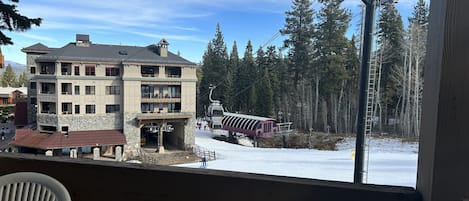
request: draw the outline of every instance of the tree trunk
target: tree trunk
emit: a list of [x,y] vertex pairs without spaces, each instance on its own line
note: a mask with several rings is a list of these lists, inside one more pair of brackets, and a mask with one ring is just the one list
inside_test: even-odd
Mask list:
[[315,88],[315,98],[314,115],[314,119],[313,117],[314,124],[316,124],[319,122],[317,121],[318,119],[319,100],[319,86],[320,82],[319,75],[316,75],[315,83],[316,81]]

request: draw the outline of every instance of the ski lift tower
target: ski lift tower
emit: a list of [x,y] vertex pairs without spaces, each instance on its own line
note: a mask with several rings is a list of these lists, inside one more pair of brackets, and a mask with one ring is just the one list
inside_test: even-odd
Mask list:
[[216,86],[210,85],[209,89],[210,89],[209,97],[210,103],[210,104],[206,112],[206,120],[208,124],[211,129],[222,129],[222,121],[224,110],[222,105],[219,100],[213,100],[212,97],[213,90],[217,87]]
[[376,69],[370,67],[370,61],[373,37],[373,29],[375,10],[377,6],[389,4],[393,3],[397,3],[397,0],[361,0],[365,5],[365,14],[364,31],[361,63],[360,76],[360,81],[359,86],[360,86],[358,110],[358,115],[356,143],[355,151],[356,155],[355,160],[354,179],[354,183],[363,183],[363,176],[365,172],[364,166],[365,160],[365,134],[371,133],[373,113],[373,105],[375,81],[375,77]]

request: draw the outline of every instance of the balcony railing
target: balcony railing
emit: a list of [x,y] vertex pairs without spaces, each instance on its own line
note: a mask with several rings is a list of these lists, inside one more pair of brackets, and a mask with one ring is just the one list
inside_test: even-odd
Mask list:
[[62,93],[60,94],[65,95],[72,95],[72,91],[62,91]]
[[[34,171],[48,175],[56,179],[65,186],[71,196],[71,200],[81,200],[94,201],[111,200],[115,201],[126,200],[138,201],[143,200],[153,200],[162,196],[167,200],[181,201],[194,200],[214,201],[225,200],[245,200],[294,201],[307,200],[340,201],[349,200],[372,201],[399,201],[403,200],[414,201],[423,200],[414,188],[373,185],[359,185],[351,183],[273,176],[205,169],[194,169],[166,166],[145,165],[104,161],[95,161],[83,159],[69,159],[62,157],[48,157],[37,155],[6,153],[0,153],[0,164],[9,164],[0,166],[0,175],[16,172]],[[116,191],[116,186],[109,183],[119,183],[120,190]],[[186,189],[186,193],[177,193],[177,189]],[[243,187],[243,193],[239,193],[239,187]],[[86,193],[89,192],[96,192],[98,188],[100,193]],[[153,185],[134,185],[150,183]],[[210,189],[218,189],[211,192]],[[193,188],[199,186],[204,188]]]
[[171,78],[181,78],[181,74],[166,74],[166,77]]
[[56,73],[51,72],[47,72],[41,71],[40,74],[43,75],[53,75]]
[[158,77],[158,74],[150,73],[142,73],[142,77]]
[[175,98],[181,98],[181,94],[165,94],[165,95],[149,93],[142,93],[141,98],[150,98],[154,99]]
[[44,110],[40,112],[42,113],[40,114],[56,114],[56,112],[54,111],[48,110]]
[[51,90],[49,91],[41,91],[41,94],[55,94],[55,90]]

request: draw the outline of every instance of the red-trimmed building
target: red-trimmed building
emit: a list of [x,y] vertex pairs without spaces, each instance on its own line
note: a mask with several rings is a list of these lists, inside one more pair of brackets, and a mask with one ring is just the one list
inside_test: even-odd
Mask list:
[[91,148],[96,147],[104,147],[103,151],[111,155],[115,152],[114,147],[126,144],[125,138],[121,131],[115,130],[84,131],[71,131],[66,133],[62,132],[46,133],[42,133],[36,130],[29,128],[16,129],[15,139],[9,144],[19,147],[19,152],[24,152],[42,150],[47,153],[47,149],[51,151],[53,155],[59,155],[65,151],[70,152],[75,149],[78,154],[85,152],[91,152]]

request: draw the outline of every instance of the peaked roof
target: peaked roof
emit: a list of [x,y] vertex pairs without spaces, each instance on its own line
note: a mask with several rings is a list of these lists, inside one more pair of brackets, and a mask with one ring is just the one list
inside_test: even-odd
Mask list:
[[168,57],[161,57],[157,52],[158,48],[156,45],[152,45],[144,47],[134,46],[115,45],[97,44],[91,44],[87,47],[77,46],[76,43],[69,43],[63,47],[54,50],[44,55],[38,57],[35,61],[54,61],[58,60],[102,62],[119,62],[126,63],[124,62],[167,64],[192,65],[196,65],[196,64],[170,52],[168,52]]
[[37,43],[31,46],[27,47],[26,47],[21,50],[24,52],[49,52],[57,48],[50,48],[46,46],[41,43]]
[[122,145],[126,144],[126,140],[124,135],[121,131],[115,130],[106,130],[84,131],[71,131],[66,135],[60,132],[56,132],[51,134],[45,133],[40,133],[39,131],[26,128],[28,129],[16,129],[15,140],[9,144],[21,147],[25,147],[41,149],[55,149],[75,147],[89,147],[93,146],[114,145]]
[[14,91],[18,91],[24,94],[27,94],[27,87],[17,87],[19,88],[11,87],[0,87],[0,94],[4,94],[9,95],[13,93]]

